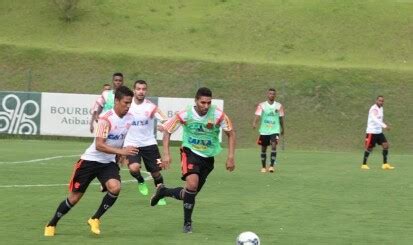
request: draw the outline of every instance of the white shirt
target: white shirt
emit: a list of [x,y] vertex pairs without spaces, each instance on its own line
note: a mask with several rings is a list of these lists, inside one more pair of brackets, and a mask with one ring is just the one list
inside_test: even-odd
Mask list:
[[383,109],[383,107],[378,107],[377,104],[375,104],[370,108],[368,116],[366,133],[377,134],[383,133],[382,132],[383,130],[382,129],[387,127],[387,126],[383,121],[384,114]]
[[106,163],[115,162],[115,158],[116,154],[110,154],[99,151],[96,148],[96,137],[106,138],[106,144],[110,146],[118,148],[122,148],[124,141],[126,135],[132,123],[133,119],[132,115],[127,114],[121,118],[117,115],[113,109],[111,109],[99,117],[98,124],[95,131],[95,138],[92,144],[89,146],[81,157],[81,159],[91,161],[95,161],[101,163]]
[[135,99],[134,99],[128,112],[133,116],[133,121],[131,127],[126,136],[124,146],[128,146],[143,147],[157,144],[155,133],[155,120],[156,118],[162,121],[166,120],[166,116],[159,110],[157,106],[149,100],[145,99],[141,104],[136,104]]

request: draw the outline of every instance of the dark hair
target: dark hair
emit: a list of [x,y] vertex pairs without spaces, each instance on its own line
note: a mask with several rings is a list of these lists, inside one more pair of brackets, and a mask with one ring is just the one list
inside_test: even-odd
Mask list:
[[123,78],[123,74],[119,72],[115,73],[114,73],[112,77],[119,76]]
[[203,96],[208,97],[212,97],[212,91],[208,88],[204,87],[200,87],[202,88],[199,88],[196,94],[195,99],[198,99]]
[[123,86],[121,86],[116,90],[115,95],[115,99],[120,100],[124,97],[126,96],[130,96],[133,97],[134,95],[133,91],[128,88],[129,87]]
[[269,88],[268,91],[272,91],[275,92],[277,91],[273,88]]
[[143,80],[139,80],[135,81],[133,88],[137,87],[136,86],[136,84],[142,84],[147,85],[147,82]]

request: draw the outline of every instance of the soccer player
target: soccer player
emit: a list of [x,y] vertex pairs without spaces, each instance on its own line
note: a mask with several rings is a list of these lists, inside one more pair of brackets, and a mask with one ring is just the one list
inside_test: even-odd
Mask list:
[[363,163],[361,167],[362,169],[366,170],[370,169],[367,164],[367,160],[369,156],[376,144],[381,145],[382,147],[383,162],[382,169],[385,170],[391,170],[395,168],[387,162],[389,145],[386,138],[383,133],[383,128],[389,130],[390,130],[389,126],[383,122],[384,113],[383,109],[384,101],[384,97],[380,95],[376,99],[376,103],[370,108],[368,116],[366,133],[365,142],[365,150],[363,159]]
[[106,83],[107,84],[104,84],[102,89],[102,93],[107,90],[111,90],[111,85]]
[[[128,167],[131,175],[138,180],[138,190],[144,195],[148,195],[148,188],[140,172],[142,160],[147,170],[151,175],[154,180],[155,187],[163,183],[163,178],[160,172],[161,155],[160,155],[155,136],[154,131],[156,119],[160,120],[161,124],[166,121],[167,117],[156,105],[146,98],[147,90],[147,83],[143,80],[137,80],[134,84],[134,97],[129,112],[134,118],[132,125],[126,136],[124,146],[133,146],[138,147],[139,151],[136,155],[128,156]],[[157,205],[165,205],[166,203],[164,199],[161,199]]]
[[126,134],[134,118],[127,113],[130,107],[134,93],[129,88],[122,86],[117,89],[115,93],[115,104],[114,108],[101,115],[98,122],[95,138],[93,142],[80,158],[80,159],[74,166],[74,171],[69,186],[69,194],[67,198],[60,203],[54,215],[45,227],[44,236],[54,236],[56,232],[56,227],[58,222],[71,208],[77,204],[82,197],[91,181],[96,178],[105,186],[107,192],[96,212],[88,221],[92,233],[100,235],[100,218],[116,201],[120,192],[121,184],[118,165],[115,162],[115,154],[126,155],[133,155],[138,152],[138,148],[130,146],[122,148]]
[[276,158],[277,154],[276,147],[278,143],[280,135],[284,135],[284,107],[279,102],[275,101],[276,97],[276,91],[274,88],[270,88],[267,92],[267,101],[263,102],[258,105],[256,109],[252,127],[255,129],[260,118],[260,124],[259,131],[260,135],[257,142],[261,147],[261,161],[262,165],[261,172],[263,173],[268,172],[266,167],[267,163],[267,147],[271,144],[270,166],[268,169],[269,172],[273,173],[275,170]]
[[206,181],[207,177],[214,168],[214,157],[220,153],[222,149],[219,140],[220,127],[228,137],[228,153],[226,163],[226,170],[233,171],[235,167],[234,157],[236,138],[235,133],[230,120],[224,112],[215,106],[211,106],[212,94],[210,89],[203,87],[198,90],[195,97],[195,106],[189,106],[164,123],[163,150],[163,154],[162,167],[167,168],[171,162],[171,158],[169,146],[171,134],[181,125],[183,128],[183,136],[181,152],[181,160],[182,178],[185,182],[185,187],[167,188],[163,185],[158,185],[155,193],[152,197],[150,202],[151,206],[155,206],[159,200],[165,197],[172,197],[183,201],[184,217],[183,233],[192,233],[192,213],[194,208],[196,195],[198,194]]
[[117,89],[121,86],[123,86],[123,74],[121,73],[114,73],[112,77],[113,89],[114,90],[103,90],[101,96],[99,96],[95,103],[95,104],[92,111],[93,112],[90,124],[90,132],[93,133],[94,131],[94,122],[98,122],[98,116],[103,112],[105,112],[113,108],[114,104],[114,96]]

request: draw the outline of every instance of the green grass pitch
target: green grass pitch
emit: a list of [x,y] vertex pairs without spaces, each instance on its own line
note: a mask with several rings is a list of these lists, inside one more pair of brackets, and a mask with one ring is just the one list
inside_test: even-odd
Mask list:
[[[361,171],[362,148],[359,152],[316,152],[278,151],[279,168],[275,174],[260,174],[259,149],[238,149],[236,157],[236,172],[230,173],[225,170],[225,151],[216,160],[215,169],[210,176],[205,187],[197,198],[194,214],[194,234],[182,234],[182,203],[169,198],[167,206],[149,207],[149,196],[144,197],[138,193],[136,184],[131,181],[128,171],[122,170],[123,188],[117,203],[102,217],[101,235],[97,237],[91,234],[86,222],[99,205],[102,197],[98,185],[91,185],[83,199],[58,224],[56,237],[43,237],[43,228],[67,193],[67,185],[73,164],[88,145],[84,142],[67,141],[0,139],[0,197],[0,240],[5,244],[71,244],[75,243],[94,244],[234,244],[236,236],[243,231],[251,230],[258,234],[263,244],[412,244],[413,186],[411,179],[413,172],[413,155],[390,154],[390,160],[397,168],[392,171],[380,170],[381,156],[378,148],[370,158],[370,171]],[[178,150],[174,149],[173,164],[169,170],[163,172],[167,187],[181,185]],[[31,160],[48,158],[57,156],[66,156],[49,160],[22,162]],[[153,183],[150,179],[147,183],[152,187]]]

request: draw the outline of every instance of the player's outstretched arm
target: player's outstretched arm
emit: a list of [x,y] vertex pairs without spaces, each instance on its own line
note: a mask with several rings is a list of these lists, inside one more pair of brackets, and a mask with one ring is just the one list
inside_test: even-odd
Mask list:
[[172,161],[170,154],[170,139],[171,133],[170,133],[166,130],[165,129],[163,136],[163,154],[161,166],[163,169],[169,168],[169,166]]
[[280,123],[280,133],[282,136],[283,134],[284,136],[285,130],[284,124],[285,126],[284,121],[284,116],[280,116],[282,117],[279,117]]
[[102,112],[103,108],[101,106],[97,106],[96,110],[93,111],[90,123],[90,132],[93,133],[94,131],[94,122],[97,122],[98,120],[98,115]]
[[110,154],[129,155],[134,155],[138,153],[138,151],[139,151],[137,147],[129,146],[128,146],[124,148],[118,148],[110,146],[106,144],[106,138],[97,137],[96,140],[96,150],[98,150],[98,151]]
[[259,115],[255,115],[254,118],[252,126],[254,130],[257,126],[257,124],[259,120],[260,116]]
[[235,169],[235,154],[236,136],[235,132],[233,129],[229,131],[224,131],[228,138],[228,154],[226,164],[226,169],[231,172],[232,171]]

